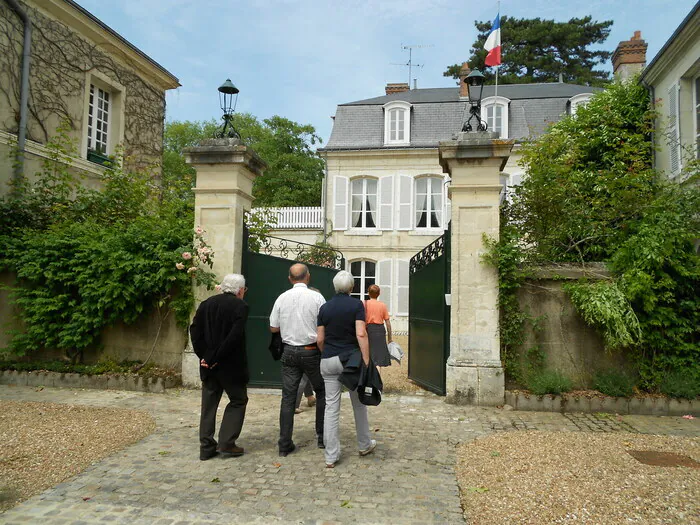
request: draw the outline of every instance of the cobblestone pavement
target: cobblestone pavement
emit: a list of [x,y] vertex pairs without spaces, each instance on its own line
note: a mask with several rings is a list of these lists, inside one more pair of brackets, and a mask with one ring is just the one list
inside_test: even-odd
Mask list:
[[279,394],[252,389],[244,429],[238,444],[246,449],[244,457],[198,461],[197,429],[199,410],[199,391],[178,390],[160,394],[114,391],[100,391],[0,386],[0,399],[49,402],[142,409],[156,417],[157,431],[138,443],[91,465],[82,473],[34,497],[0,515],[0,522],[56,524],[103,523],[156,524],[296,523],[311,524],[390,523],[394,524],[463,523],[454,469],[456,444],[501,431],[529,430],[623,432],[700,436],[700,418],[692,421],[669,417],[521,412],[449,405],[432,394],[412,396],[387,395],[380,406],[370,408],[370,421],[378,446],[374,454],[360,458],[355,448],[354,427],[349,399],[343,399],[341,413],[341,440],[344,454],[335,469],[326,469],[322,452],[314,446],[313,410],[307,409],[296,417],[294,437],[298,450],[284,459],[277,456]]

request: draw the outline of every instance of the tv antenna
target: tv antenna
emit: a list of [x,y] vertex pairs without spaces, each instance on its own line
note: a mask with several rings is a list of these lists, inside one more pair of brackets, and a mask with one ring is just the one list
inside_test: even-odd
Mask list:
[[432,44],[428,45],[405,45],[401,44],[401,50],[409,50],[409,60],[405,63],[393,63],[390,65],[408,66],[408,80],[409,90],[411,85],[412,69],[414,67],[418,68],[418,67],[422,68],[425,64],[413,64],[412,59],[412,49],[434,47]]

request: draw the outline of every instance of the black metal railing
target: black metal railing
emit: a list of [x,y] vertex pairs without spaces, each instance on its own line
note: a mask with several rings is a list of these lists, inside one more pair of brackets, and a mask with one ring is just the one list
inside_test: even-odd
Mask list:
[[423,268],[440,257],[445,254],[446,246],[446,240],[448,233],[446,233],[434,241],[412,257],[410,261],[409,271],[411,275]]

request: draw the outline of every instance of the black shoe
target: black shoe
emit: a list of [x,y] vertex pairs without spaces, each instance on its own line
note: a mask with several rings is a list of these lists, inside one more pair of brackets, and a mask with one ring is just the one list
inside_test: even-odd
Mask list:
[[288,455],[289,454],[295,451],[296,447],[293,443],[290,448],[285,451],[280,450],[279,453],[279,457],[287,457]]
[[205,451],[200,451],[200,459],[201,461],[205,461],[211,459],[215,457],[219,454],[218,451],[214,450],[215,451],[203,452]]
[[325,445],[322,436],[319,436],[317,441],[317,445],[319,449],[325,449]]

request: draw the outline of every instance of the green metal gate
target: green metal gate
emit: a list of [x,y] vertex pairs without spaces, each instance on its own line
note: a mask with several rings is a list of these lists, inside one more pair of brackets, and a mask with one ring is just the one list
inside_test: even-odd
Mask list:
[[[248,290],[246,301],[249,306],[249,315],[246,327],[247,347],[250,376],[250,386],[281,388],[281,362],[273,360],[268,349],[271,336],[269,328],[269,316],[275,301],[279,295],[291,287],[288,278],[289,267],[296,262],[302,262],[308,266],[311,274],[311,281],[309,286],[317,288],[328,301],[334,294],[332,280],[336,273],[345,266],[342,252],[318,247],[295,241],[269,236],[257,236],[250,238],[245,228],[242,268]],[[309,261],[319,262],[324,265],[313,264]]]
[[449,354],[450,324],[450,308],[446,303],[446,294],[450,294],[450,229],[443,235],[411,258],[409,284],[409,355],[408,374],[410,379],[427,389],[441,395],[446,395],[446,365]]

